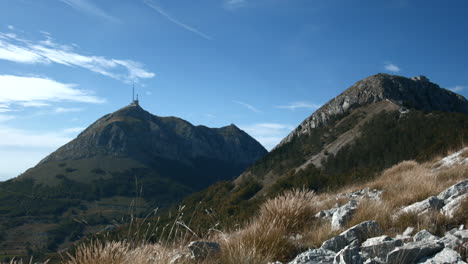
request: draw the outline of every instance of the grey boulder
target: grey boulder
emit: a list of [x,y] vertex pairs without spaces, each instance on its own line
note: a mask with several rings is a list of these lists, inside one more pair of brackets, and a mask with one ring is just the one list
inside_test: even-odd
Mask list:
[[351,200],[346,204],[338,208],[333,214],[331,224],[333,230],[337,230],[343,228],[347,223],[351,217],[355,212],[356,211],[358,206],[358,202],[355,200]]
[[426,257],[431,256],[441,251],[444,247],[443,243],[436,241],[419,241],[417,242],[413,242],[397,248],[390,252],[387,256],[386,262],[389,264],[409,264],[414,263]]
[[344,248],[350,244],[354,241],[358,241],[358,245],[359,245],[368,238],[377,235],[379,235],[381,231],[379,225],[374,221],[366,221],[354,226],[343,232],[341,234],[326,241],[322,244],[321,248],[332,251],[337,252]]
[[387,236],[376,237],[367,239],[361,246],[361,253],[363,257],[367,259],[371,259],[378,258],[383,260],[386,259],[387,254],[396,248],[403,245],[403,242],[400,240],[395,240]]
[[334,264],[362,264],[363,262],[361,258],[359,247],[357,241],[354,241],[354,242],[344,248],[337,253],[334,259]]
[[289,264],[332,264],[336,253],[332,251],[320,248],[318,249],[311,249],[298,255],[293,261],[289,262]]
[[449,203],[452,199],[453,200],[462,195],[468,193],[468,180],[464,180],[464,181],[458,183],[448,188],[439,194],[437,197],[438,198],[445,201],[445,203]]
[[433,256],[429,257],[427,257],[419,261],[418,264],[462,264],[462,263],[466,264],[467,263],[463,261],[461,256],[457,252],[452,249],[448,248],[444,248],[443,250]]
[[444,201],[434,196],[432,196],[422,201],[418,202],[417,202],[408,206],[407,206],[400,210],[399,214],[406,213],[423,214],[428,212],[431,211],[437,211],[441,209],[444,205]]
[[432,234],[428,231],[424,229],[420,231],[414,235],[413,239],[415,242],[418,241],[431,241],[429,240],[436,241],[440,239],[440,238]]

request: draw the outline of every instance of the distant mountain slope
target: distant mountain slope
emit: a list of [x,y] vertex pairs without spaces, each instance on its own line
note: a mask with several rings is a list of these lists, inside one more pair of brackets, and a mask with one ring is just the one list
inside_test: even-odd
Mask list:
[[[192,208],[200,202],[204,203],[207,208],[211,208],[223,219],[230,222],[234,217],[245,218],[263,199],[291,188],[306,188],[318,191],[324,191],[371,178],[386,168],[405,160],[427,161],[439,155],[445,155],[448,151],[460,148],[468,142],[468,101],[463,97],[448,90],[441,88],[424,77],[409,78],[384,74],[376,74],[358,82],[330,101],[314,113],[302,123],[274,149],[252,165],[234,181],[215,185],[184,200],[185,208]],[[201,214],[197,224],[200,225],[209,220]]]
[[432,111],[455,112],[468,113],[468,102],[464,97],[449,90],[443,89],[431,82],[424,76],[409,78],[394,75],[382,74],[377,74],[359,81],[347,89],[342,93],[328,102],[306,119],[277,146],[277,148],[292,140],[293,137],[305,134],[310,134],[311,130],[327,124],[330,119],[335,116],[347,113],[354,109],[365,105],[382,101],[389,101],[394,103],[400,107],[412,108],[425,111]]
[[[84,233],[95,232],[116,221],[120,221],[131,212],[136,215],[173,204],[191,193],[202,189],[217,181],[230,180],[237,176],[256,160],[268,152],[254,139],[234,125],[218,128],[210,128],[203,126],[195,126],[184,120],[174,117],[161,117],[150,114],[135,102],[130,105],[97,120],[73,140],[45,158],[41,162],[18,177],[0,184],[0,252],[11,254],[23,254],[28,246],[43,253],[45,249],[53,251],[81,237]],[[36,230],[28,233],[23,230]]]
[[186,186],[189,189],[196,190],[206,186],[217,180],[231,179],[253,162],[268,152],[254,139],[234,125],[214,129],[203,126],[195,126],[184,120],[174,117],[159,117],[151,114],[143,109],[137,104],[131,104],[111,114],[106,115],[95,122],[82,132],[78,137],[45,158],[37,165],[24,173],[18,179],[32,179],[37,183],[48,185],[58,184],[64,177],[78,182],[89,183],[95,180],[112,178],[112,174],[117,174],[132,170],[144,170],[146,174],[152,174],[156,177],[172,180]]
[[[377,74],[359,81],[323,106],[304,121],[276,146],[274,150],[262,159],[255,163],[235,181],[238,185],[247,178],[253,178],[267,186],[276,181],[276,179],[292,169],[298,170],[305,169],[311,165],[316,168],[321,168],[329,157],[335,155],[342,149],[363,136],[363,126],[377,117],[382,117],[385,112],[397,111],[400,117],[405,116],[407,111],[446,112],[468,113],[468,101],[462,96],[448,90],[441,88],[423,76],[408,78],[385,74]],[[279,161],[275,164],[271,164],[272,160]]]

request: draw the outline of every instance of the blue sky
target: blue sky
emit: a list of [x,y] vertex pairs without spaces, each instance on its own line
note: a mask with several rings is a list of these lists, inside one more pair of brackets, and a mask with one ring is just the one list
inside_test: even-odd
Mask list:
[[178,116],[193,123],[216,127],[235,124],[249,133],[270,149],[318,107],[360,79],[381,72],[410,76],[424,75],[445,88],[454,90],[466,97],[468,93],[468,21],[466,0],[434,1],[430,0],[221,0],[9,0],[0,3],[0,181],[16,176],[77,135],[81,130],[100,117],[128,104],[131,99],[131,82],[135,82],[143,107],[154,114],[162,116]]

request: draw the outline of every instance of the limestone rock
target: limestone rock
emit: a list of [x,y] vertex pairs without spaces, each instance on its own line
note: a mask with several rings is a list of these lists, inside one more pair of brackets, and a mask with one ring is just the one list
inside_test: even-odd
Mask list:
[[440,199],[440,200],[444,200],[447,203],[456,198],[464,194],[468,193],[468,180],[464,180],[464,181],[458,183],[448,188],[442,192],[436,197]]
[[332,251],[320,248],[321,249],[311,249],[298,255],[293,261],[289,262],[289,264],[332,264],[336,253]]
[[197,260],[201,260],[206,258],[210,256],[218,254],[221,250],[221,248],[219,244],[215,242],[205,241],[192,241],[188,246],[188,248],[191,253],[192,258]]
[[449,200],[451,199],[446,199],[450,201],[441,209],[441,213],[449,217],[453,217],[454,215],[457,211],[462,203],[467,199],[468,199],[468,193],[464,193],[466,194],[461,195],[456,198]]
[[339,235],[328,240],[323,243],[321,248],[337,252],[353,242],[357,240],[359,245],[368,238],[377,235],[381,232],[379,225],[374,221],[367,221],[354,226],[347,230],[343,232]]
[[448,248],[444,248],[443,250],[433,256],[429,257],[427,257],[419,261],[418,264],[461,264],[465,263],[466,264],[467,263],[463,261],[461,256],[457,252],[452,249]]
[[387,260],[386,260],[388,264],[409,264],[414,263],[424,258],[435,254],[441,251],[444,247],[443,243],[435,241],[420,241],[416,242],[413,242],[397,248],[390,252],[387,256]]
[[413,238],[412,236],[398,235],[394,238],[397,240],[401,240],[404,244],[405,243],[413,242]]
[[343,228],[347,223],[351,217],[355,212],[357,210],[358,202],[355,200],[351,200],[346,204],[338,208],[334,213],[332,217],[331,225],[333,230],[337,230]]
[[439,209],[443,207],[444,204],[443,201],[438,198],[434,196],[432,196],[422,201],[418,202],[417,202],[406,207],[400,210],[400,214],[403,213],[409,213],[422,214],[428,212],[432,210],[438,211]]
[[334,264],[362,264],[361,254],[360,256],[358,241],[354,241],[354,242],[344,248],[337,253],[334,259]]
[[404,236],[411,236],[413,233],[415,229],[414,227],[407,227],[403,233],[401,234]]
[[377,237],[371,238],[365,241],[361,246],[361,252],[364,258],[372,258],[386,259],[387,254],[396,248],[403,245],[403,242],[400,240],[394,240],[387,236]]
[[432,234],[428,231],[424,229],[414,235],[413,239],[415,242],[418,241],[431,241],[429,240],[436,241],[440,239],[440,238]]

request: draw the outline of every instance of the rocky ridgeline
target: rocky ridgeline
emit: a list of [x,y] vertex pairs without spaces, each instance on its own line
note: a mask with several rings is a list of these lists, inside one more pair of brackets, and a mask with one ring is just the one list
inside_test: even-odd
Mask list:
[[[367,221],[352,227],[339,235],[324,242],[320,249],[311,249],[297,256],[290,264],[379,264],[386,263],[390,264],[423,263],[444,263],[448,264],[465,263],[458,252],[468,252],[468,230],[462,226],[449,231],[441,238],[436,236],[424,229],[412,236],[414,228],[410,227],[403,233],[393,238],[383,235],[376,221]],[[436,196],[430,197],[423,201],[415,203],[401,209],[398,213],[412,213],[423,214],[434,210],[439,211],[452,218],[454,212],[458,209],[462,201],[468,197],[468,180],[464,180],[448,188]],[[379,201],[381,192],[377,190],[364,189],[356,192],[339,195],[341,197],[354,198],[342,206],[319,212],[316,216],[326,219],[330,219],[332,228],[339,229],[346,225],[362,199],[371,199]]]
[[296,136],[310,133],[312,129],[325,125],[334,116],[346,113],[358,107],[368,104],[386,100],[390,101],[398,105],[402,108],[409,107],[426,111],[433,111],[456,112],[468,113],[468,102],[464,97],[445,89],[440,88],[438,85],[431,82],[426,77],[422,76],[411,78],[385,74],[377,74],[364,79],[356,83],[339,95],[324,105],[304,121],[280,143],[277,147],[289,142]]
[[[458,252],[468,250],[468,231],[461,226],[447,232],[444,237],[440,238],[425,230],[420,231],[412,237],[410,235],[415,228],[408,228],[403,234],[393,238],[381,234],[378,223],[374,221],[367,221],[350,228],[339,235],[324,242],[320,248],[316,249],[311,249],[298,255],[290,264],[381,264],[385,263],[392,264],[401,264],[420,263],[428,264],[433,263],[458,264],[465,263]],[[279,261],[274,264],[280,264]]]
[[[415,228],[409,227],[402,233],[393,238],[383,234],[381,229],[376,221],[366,221],[348,229],[340,234],[324,242],[320,248],[308,250],[300,254],[288,264],[409,264],[413,263],[422,264],[460,264],[464,263],[460,252],[468,253],[468,230],[463,226],[450,230],[442,237],[437,237],[425,229],[413,235]],[[400,209],[399,213],[406,212],[423,214],[434,210],[438,210],[450,217],[460,206],[460,201],[467,198],[468,192],[468,179],[452,186],[435,196]],[[337,195],[337,199],[344,198],[350,199],[346,204],[317,213],[315,217],[329,220],[334,229],[340,229],[346,225],[362,200],[371,199],[380,202],[382,191],[367,188],[358,191]],[[177,254],[172,263],[177,264],[179,260],[189,257],[196,260],[200,260],[220,252],[221,248],[218,243],[207,241],[193,241],[188,247],[188,252],[183,254]],[[280,261],[269,264],[282,264]]]

